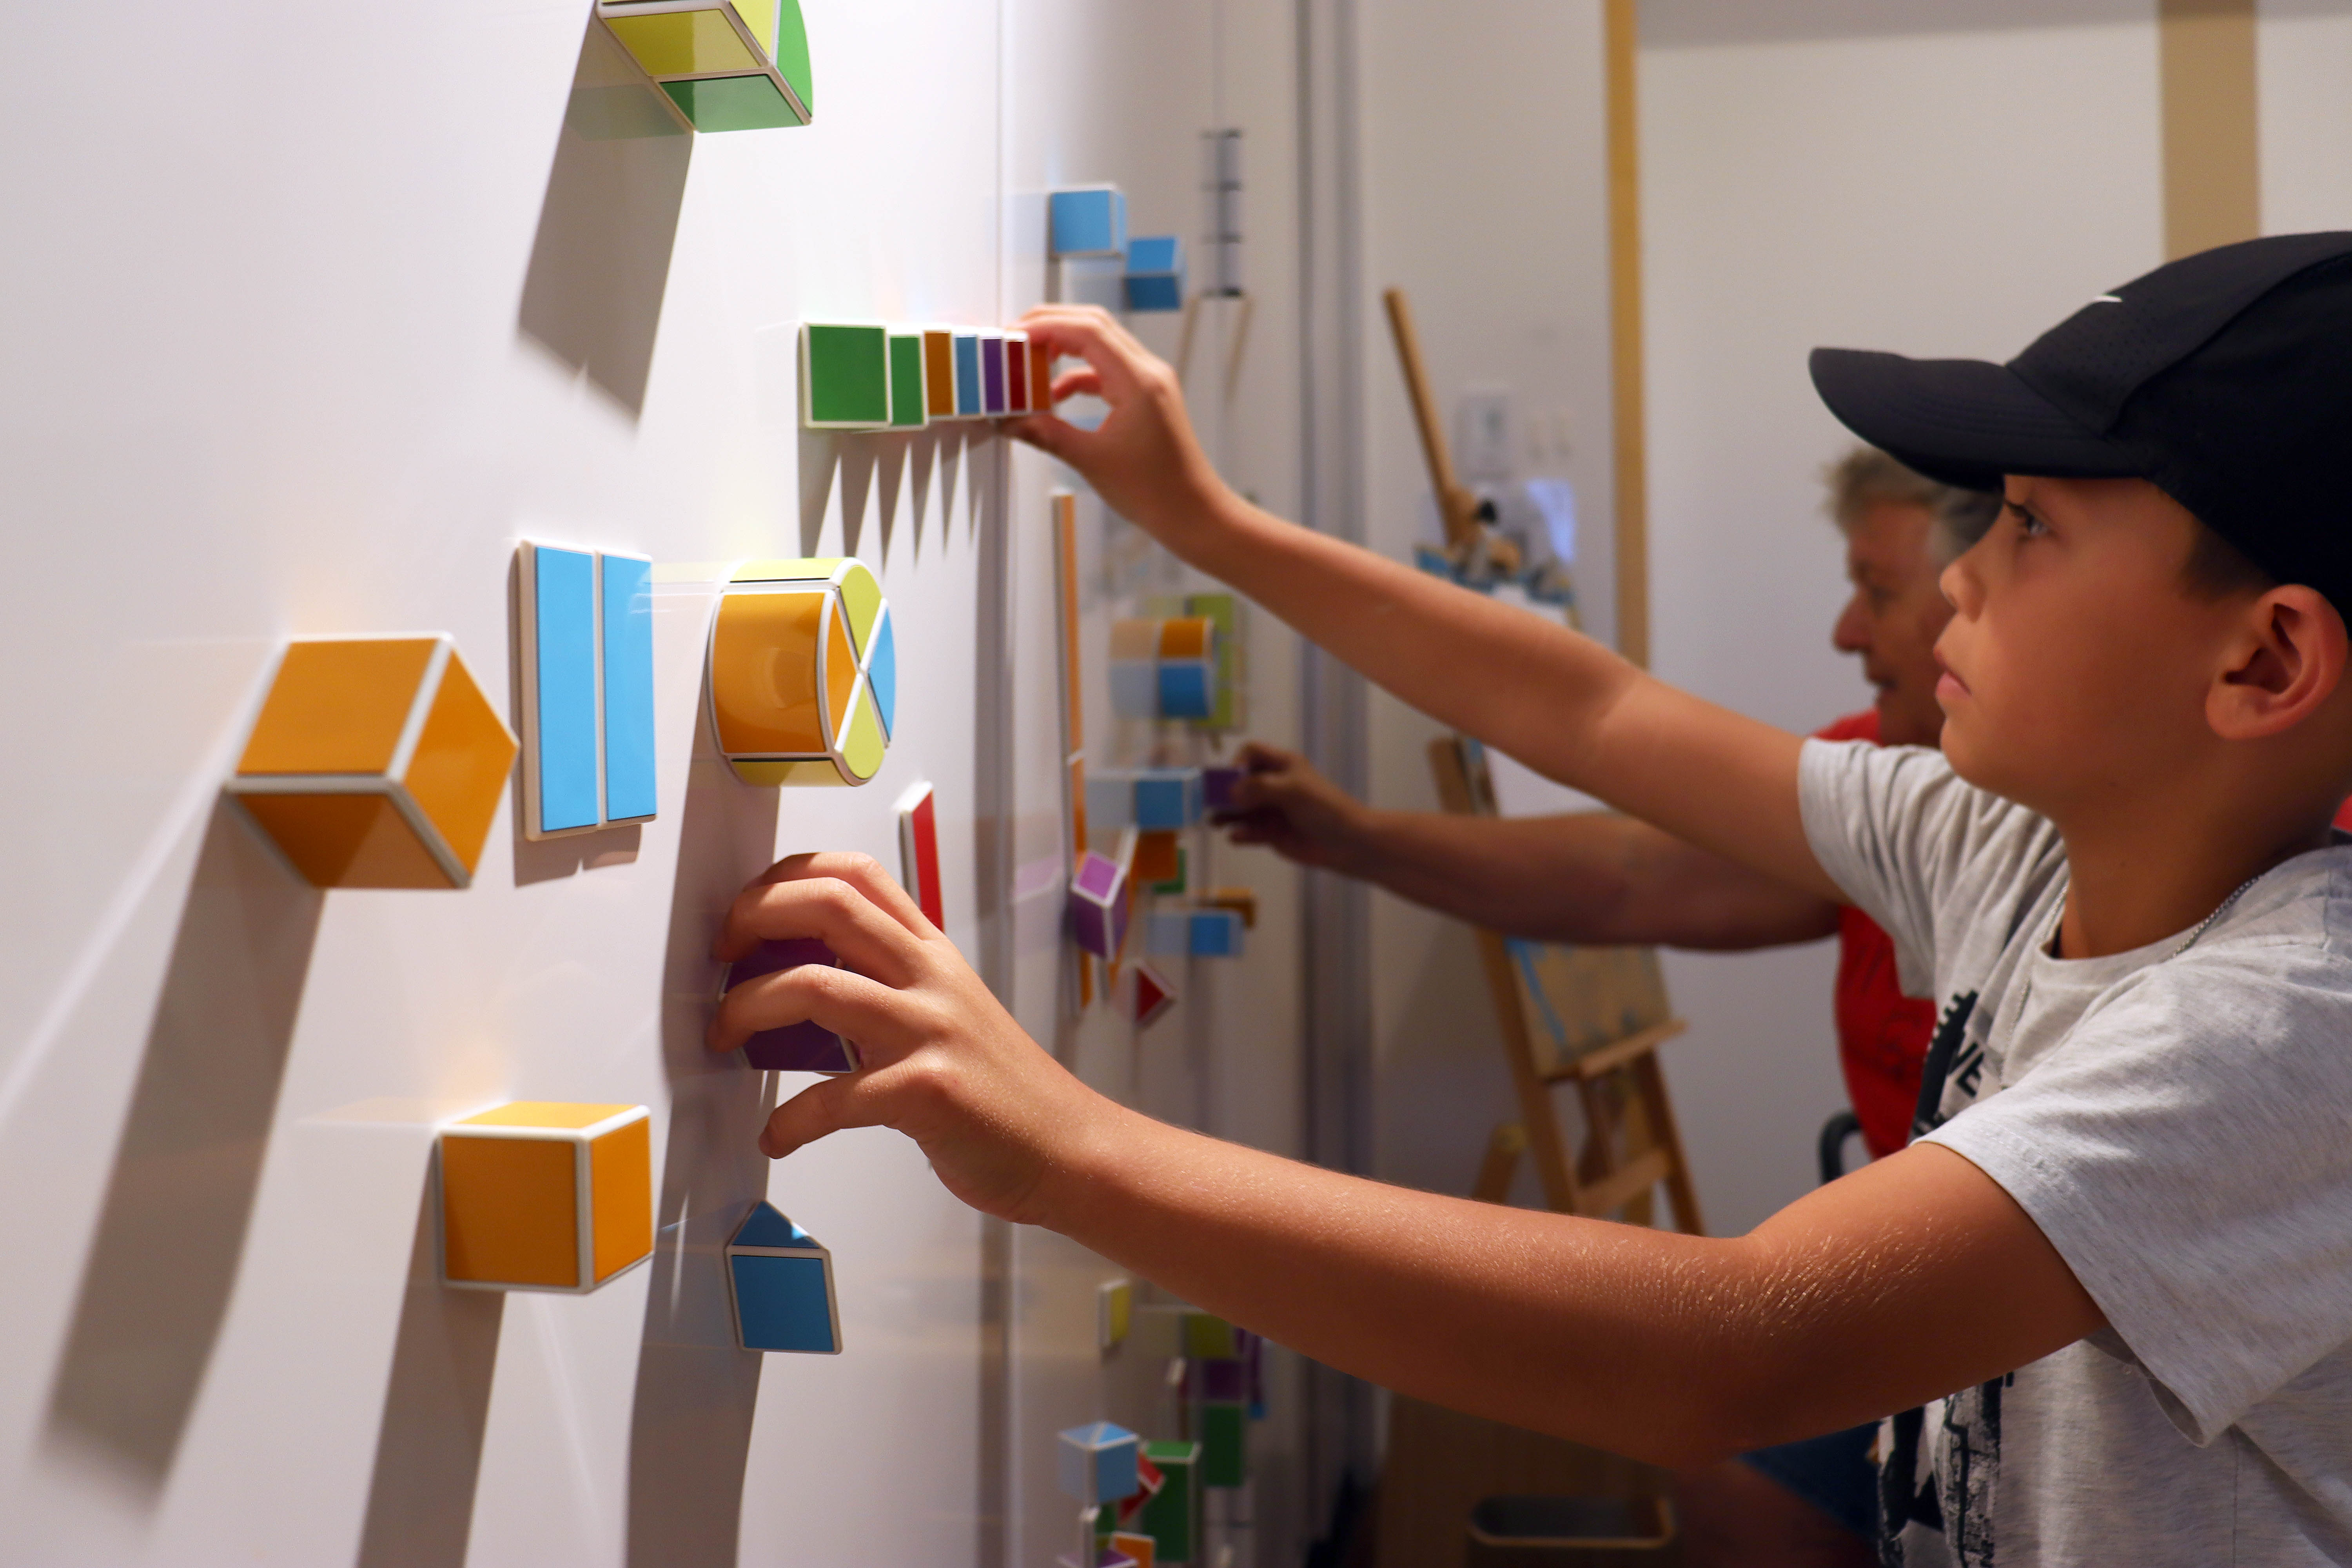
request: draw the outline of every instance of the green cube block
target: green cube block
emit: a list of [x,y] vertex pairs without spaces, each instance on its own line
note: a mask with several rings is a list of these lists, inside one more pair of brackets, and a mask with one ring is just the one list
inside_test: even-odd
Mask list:
[[1199,1534],[1201,1444],[1194,1442],[1146,1442],[1142,1454],[1163,1473],[1160,1490],[1141,1508],[1129,1528],[1153,1537],[1157,1545],[1156,1564],[1190,1564],[1194,1561]]
[[1203,1487],[1229,1488],[1241,1486],[1247,1480],[1247,1406],[1237,1403],[1213,1402],[1201,1405],[1202,1458],[1201,1477]]
[[1239,607],[1232,594],[1217,593],[1188,595],[1184,614],[1209,618],[1214,626],[1215,685],[1212,712],[1200,722],[1205,728],[1223,731],[1240,727],[1244,718],[1238,702],[1242,646],[1238,635]]
[[890,424],[895,428],[920,428],[927,423],[928,392],[925,375],[924,339],[920,334],[891,334],[888,339]]
[[803,123],[770,75],[756,74],[664,81],[660,84],[698,132],[721,132],[796,126]]
[[1185,1355],[1195,1360],[1237,1360],[1242,1354],[1234,1326],[1227,1321],[1208,1313],[1188,1312],[1184,1319]]
[[888,334],[882,326],[805,323],[802,333],[803,422],[811,428],[868,428],[887,426],[891,422]]

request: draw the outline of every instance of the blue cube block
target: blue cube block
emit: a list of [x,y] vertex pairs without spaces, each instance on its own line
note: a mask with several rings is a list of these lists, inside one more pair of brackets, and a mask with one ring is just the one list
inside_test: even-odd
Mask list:
[[1061,1490],[1078,1499],[1083,1506],[1095,1507],[1129,1497],[1142,1488],[1138,1465],[1141,1447],[1136,1433],[1110,1422],[1097,1422],[1060,1432],[1057,1476]]
[[730,1301],[740,1347],[754,1351],[830,1354],[841,1352],[840,1326],[829,1251],[765,1201],[755,1205],[725,1248]]
[[1215,712],[1215,673],[1213,662],[1202,660],[1163,660],[1157,667],[1158,708],[1160,717],[1205,721]]
[[1233,910],[1193,910],[1188,919],[1188,947],[1191,955],[1200,957],[1239,957],[1243,952],[1244,926],[1241,916]]
[[1134,311],[1175,311],[1182,310],[1186,289],[1186,270],[1181,237],[1173,236],[1136,237],[1129,242],[1124,283],[1128,308]]
[[1164,831],[1180,829],[1196,825],[1202,817],[1200,773],[1197,769],[1160,769],[1140,771],[1134,779],[1133,824],[1141,831]]
[[1127,249],[1127,219],[1125,197],[1116,186],[1105,185],[1054,191],[1049,197],[1050,250],[1055,257],[1121,257]]

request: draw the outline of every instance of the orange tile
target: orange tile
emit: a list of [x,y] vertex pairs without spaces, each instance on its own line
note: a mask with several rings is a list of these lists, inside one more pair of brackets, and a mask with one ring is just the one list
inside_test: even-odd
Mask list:
[[1147,885],[1168,881],[1179,874],[1181,864],[1178,833],[1171,831],[1154,830],[1139,833],[1132,865],[1131,881]]
[[826,719],[837,743],[846,745],[850,703],[857,684],[856,656],[848,634],[847,617],[838,609],[827,619],[824,676],[827,701]]
[[289,645],[237,768],[240,774],[360,773],[383,773],[390,766],[436,641],[427,638],[295,642]]
[[649,1253],[652,1246],[652,1197],[650,1188],[650,1119],[641,1119],[593,1140],[590,1149],[592,1205],[593,1279],[600,1282]]
[[446,1133],[441,1142],[444,1261],[446,1279],[478,1283],[576,1288],[579,1284],[575,1142],[570,1139],[470,1137]]
[[1161,622],[1157,657],[1165,659],[1200,659],[1209,657],[1214,623],[1205,617],[1177,617]]
[[241,795],[241,805],[310,882],[320,888],[380,888],[448,889],[456,886],[386,795],[385,794]]
[[453,649],[403,783],[419,807],[470,876],[477,867],[517,753],[516,742]]
[[812,755],[825,752],[829,741],[816,698],[819,637],[823,628],[824,593],[733,593],[720,599],[709,670],[720,750],[731,755]]
[[944,331],[928,330],[923,333],[929,416],[934,418],[951,417],[956,414],[953,360],[953,333]]

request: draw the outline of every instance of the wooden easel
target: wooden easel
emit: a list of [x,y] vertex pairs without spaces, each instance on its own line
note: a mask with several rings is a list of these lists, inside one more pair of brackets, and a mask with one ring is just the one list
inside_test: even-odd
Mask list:
[[[1486,1202],[1505,1202],[1522,1150],[1532,1154],[1549,1208],[1560,1213],[1651,1223],[1651,1192],[1664,1183],[1679,1231],[1703,1235],[1702,1223],[1656,1049],[1688,1026],[1670,1012],[1653,948],[1570,948],[1521,941],[1480,927],[1475,931],[1490,984],[1522,1118],[1496,1129],[1472,1195]],[[1430,755],[1441,799],[1448,812],[1495,816],[1495,796],[1482,745],[1454,735],[1431,742]],[[1584,1147],[1572,1161],[1553,1094],[1562,1082],[1574,1084],[1587,1121]]]

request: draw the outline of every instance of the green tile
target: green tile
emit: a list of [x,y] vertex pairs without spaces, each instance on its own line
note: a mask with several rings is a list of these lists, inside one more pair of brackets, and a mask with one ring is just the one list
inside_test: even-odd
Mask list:
[[888,339],[889,370],[890,424],[895,427],[922,427],[927,422],[927,392],[922,336],[892,334]]
[[804,24],[798,0],[782,0],[771,56],[782,77],[809,115],[814,113],[811,60]]
[[1142,1452],[1164,1474],[1163,1485],[1157,1495],[1142,1506],[1131,1528],[1155,1538],[1157,1563],[1189,1564],[1194,1561],[1198,1522],[1198,1474],[1202,1445],[1192,1442],[1146,1442]]
[[887,331],[884,327],[809,323],[803,327],[803,362],[804,424],[816,427],[881,427],[890,424]]
[[1247,1430],[1246,1409],[1242,1404],[1203,1403],[1200,1407],[1202,1441],[1202,1484],[1206,1487],[1230,1488],[1243,1485],[1247,1479]]
[[698,132],[721,132],[796,126],[802,123],[774,83],[764,74],[664,81],[662,86]]

